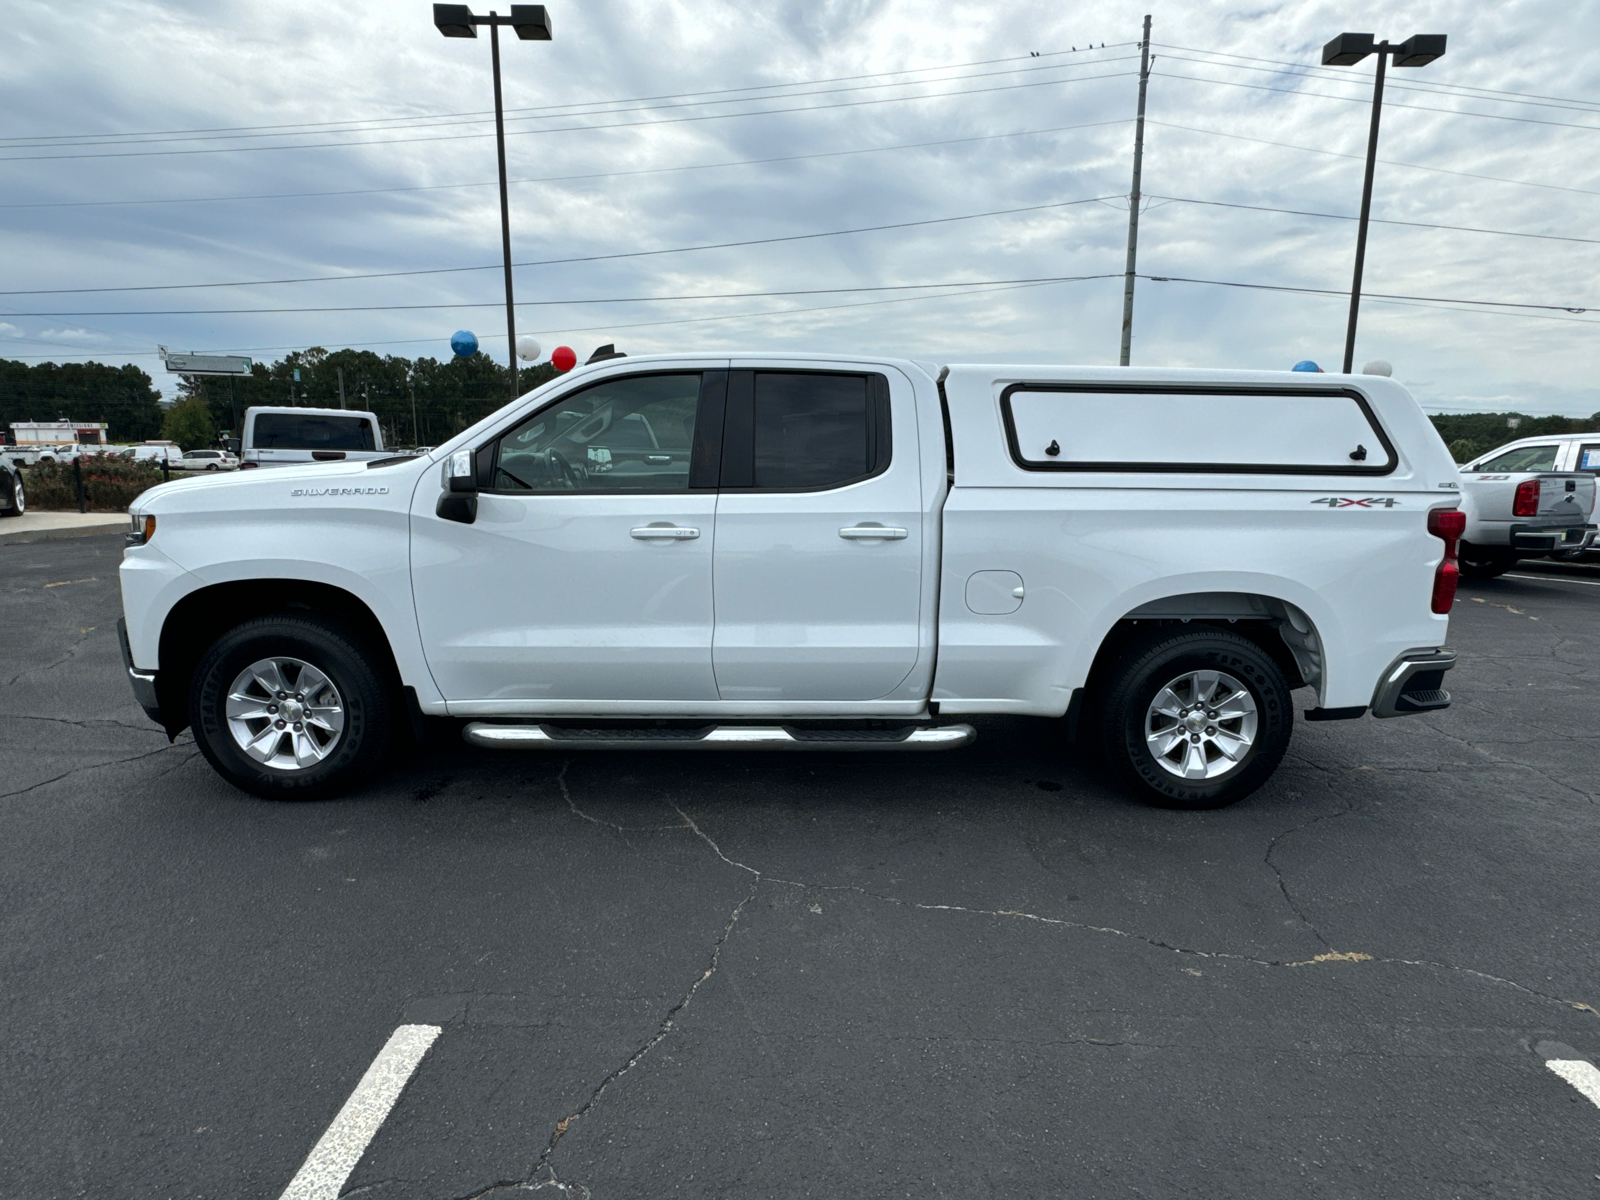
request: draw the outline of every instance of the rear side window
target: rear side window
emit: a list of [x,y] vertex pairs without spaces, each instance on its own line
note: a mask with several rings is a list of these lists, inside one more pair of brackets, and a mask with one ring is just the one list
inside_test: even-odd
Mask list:
[[1600,473],[1600,444],[1580,444],[1577,457],[1576,469],[1592,473]]
[[1476,470],[1482,472],[1547,472],[1555,470],[1559,442],[1546,445],[1526,446],[1507,451],[1479,464]]
[[1002,392],[1001,405],[1012,459],[1023,469],[1045,471],[1154,472],[1257,474],[1387,474],[1397,465],[1396,454],[1362,394],[1344,389],[1276,391],[1194,386],[1157,387],[1092,384],[1016,384]]
[[735,371],[730,374],[721,483],[723,487],[779,491],[830,489],[878,474],[888,466],[891,446],[887,381],[880,375],[821,372]]
[[366,418],[306,414],[260,413],[254,419],[251,441],[253,449],[362,451],[376,449],[372,426]]

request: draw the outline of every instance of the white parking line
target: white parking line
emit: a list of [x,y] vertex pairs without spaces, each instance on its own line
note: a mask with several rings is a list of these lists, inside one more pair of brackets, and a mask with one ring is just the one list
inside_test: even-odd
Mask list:
[[1600,581],[1565,577],[1554,575],[1532,575],[1507,573],[1503,577],[1509,579],[1529,580],[1539,582],[1553,582],[1577,584],[1587,586],[1600,586]]
[[281,1196],[279,1200],[337,1200],[340,1190],[397,1100],[410,1077],[441,1031],[438,1025],[403,1025],[396,1029]]
[[1545,1064],[1550,1070],[1565,1080],[1598,1107],[1600,1107],[1600,1068],[1585,1060],[1577,1059],[1572,1060],[1550,1059]]

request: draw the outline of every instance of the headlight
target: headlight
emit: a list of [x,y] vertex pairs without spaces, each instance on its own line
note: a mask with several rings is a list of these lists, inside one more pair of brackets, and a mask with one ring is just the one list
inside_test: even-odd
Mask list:
[[126,538],[126,545],[135,546],[147,544],[153,537],[156,526],[156,519],[154,515],[142,515],[131,512],[130,517],[132,527]]

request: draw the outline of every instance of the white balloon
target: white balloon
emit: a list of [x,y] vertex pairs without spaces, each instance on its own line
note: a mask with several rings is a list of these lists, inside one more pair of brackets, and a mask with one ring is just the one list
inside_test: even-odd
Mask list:
[[1366,363],[1362,370],[1362,374],[1388,377],[1392,376],[1393,370],[1392,366],[1387,360],[1373,360]]
[[535,361],[541,356],[541,347],[537,339],[530,335],[524,335],[517,338],[516,343],[516,351],[519,358],[528,361]]

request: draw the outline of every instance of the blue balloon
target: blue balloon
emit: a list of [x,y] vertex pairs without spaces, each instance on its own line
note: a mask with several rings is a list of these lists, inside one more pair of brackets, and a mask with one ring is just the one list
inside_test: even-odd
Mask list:
[[1299,372],[1323,373],[1323,369],[1313,361],[1309,360],[1302,360],[1293,366],[1292,371]]
[[451,336],[450,343],[452,350],[457,357],[464,358],[470,357],[477,352],[479,345],[477,337],[471,331],[459,330]]

